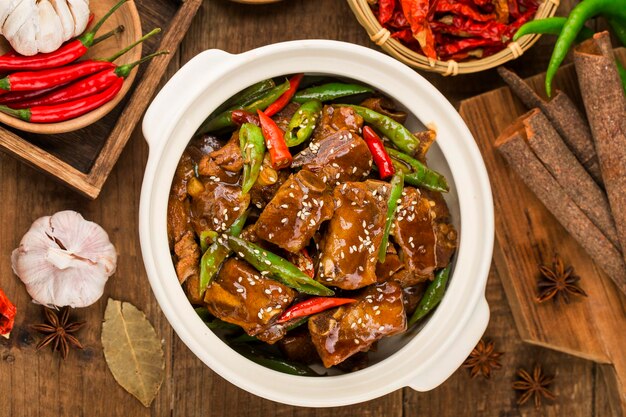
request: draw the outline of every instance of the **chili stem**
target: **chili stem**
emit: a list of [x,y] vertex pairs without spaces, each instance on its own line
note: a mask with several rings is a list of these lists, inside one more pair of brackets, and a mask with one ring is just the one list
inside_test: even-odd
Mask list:
[[99,37],[94,40],[92,46],[102,42],[103,41],[109,38],[125,31],[125,25],[121,25],[119,26],[113,30]]
[[125,48],[121,50],[112,56],[108,58],[102,61],[112,62],[116,60],[146,40],[155,35],[161,32],[161,28],[155,28],[150,32],[142,37],[138,40]]
[[93,45],[94,39],[97,32],[113,13],[119,9],[122,5],[129,0],[121,0],[103,16],[89,32],[85,34],[79,39],[83,45],[88,46]]
[[150,54],[139,60],[129,64],[118,66],[114,71],[117,75],[121,77],[126,78],[135,67],[157,56],[169,54],[169,51],[159,51],[154,53]]

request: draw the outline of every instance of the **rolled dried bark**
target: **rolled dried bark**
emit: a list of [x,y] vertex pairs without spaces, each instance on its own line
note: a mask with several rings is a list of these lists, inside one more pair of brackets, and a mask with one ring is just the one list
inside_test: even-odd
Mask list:
[[592,258],[596,264],[602,268],[622,292],[626,294],[626,265],[620,252],[589,219],[570,197],[544,166],[531,149],[526,141],[524,127],[519,124],[504,132],[496,142],[496,146],[508,163],[559,222]]
[[615,61],[608,31],[597,34],[591,39],[582,43],[575,49],[574,60],[584,104],[590,124],[605,186],[621,246],[626,253],[626,100]]
[[560,136],[544,114],[537,108],[524,115],[522,120],[525,130],[527,142],[532,150],[550,173],[569,196],[585,214],[616,247],[620,247],[619,241],[607,197],[565,144]]
[[497,71],[513,92],[529,109],[537,107],[545,114],[568,147],[597,183],[602,185],[602,179],[591,132],[585,117],[567,95],[561,91],[557,91],[552,100],[546,101],[535,92],[525,81],[510,70],[500,66]]

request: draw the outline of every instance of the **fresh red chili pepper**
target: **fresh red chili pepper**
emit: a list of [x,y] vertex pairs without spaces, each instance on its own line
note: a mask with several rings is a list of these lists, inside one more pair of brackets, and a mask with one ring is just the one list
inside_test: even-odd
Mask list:
[[2,289],[0,289],[0,335],[8,338],[11,331],[14,325],[14,322],[17,311],[16,307],[11,303]]
[[34,99],[38,97],[42,97],[52,92],[61,88],[68,84],[63,84],[58,86],[57,86],[46,89],[40,90],[25,91],[9,92],[4,92],[4,94],[0,94],[0,104],[9,104],[22,102],[28,100]]
[[268,117],[272,117],[286,106],[295,94],[304,75],[305,74],[297,74],[292,77],[289,81],[290,85],[289,89],[284,93],[273,103],[268,106],[264,112]]
[[120,91],[124,82],[123,78],[119,78],[116,82],[105,90],[97,94],[80,99],[65,103],[47,106],[40,106],[24,109],[15,110],[5,106],[0,106],[0,111],[31,123],[53,123],[60,122],[78,117],[98,108],[114,99]]
[[109,17],[128,0],[120,0],[94,27],[93,29],[80,37],[67,43],[53,53],[40,54],[30,57],[26,57],[14,55],[7,55],[0,57],[0,71],[31,70],[38,70],[52,68],[57,68],[77,60],[86,54],[88,48],[94,45],[95,36],[97,32]]
[[168,52],[156,52],[130,64],[119,66],[113,69],[107,69],[72,83],[63,88],[57,89],[50,93],[44,96],[9,104],[9,107],[16,109],[22,109],[63,103],[90,96],[103,91],[112,85],[118,80],[127,78],[135,67],[157,56],[165,54]]
[[270,156],[272,167],[277,170],[289,167],[292,161],[292,157],[284,139],[284,132],[278,127],[276,123],[261,110],[257,110],[263,133]]
[[386,23],[391,20],[396,4],[396,0],[378,0],[378,20],[382,26]]
[[385,179],[394,175],[395,171],[390,157],[384,148],[384,145],[381,139],[370,126],[365,126],[363,129],[363,138],[369,149],[378,168],[380,178]]
[[439,0],[436,6],[435,11],[437,13],[450,13],[467,17],[476,21],[483,22],[492,21],[496,19],[496,15],[492,13],[488,14],[483,14],[470,5],[461,3],[454,0]]
[[433,34],[428,23],[429,1],[427,0],[401,0],[402,9],[407,19],[410,24],[413,35],[420,45],[424,55],[433,60],[437,60],[437,54],[435,50],[435,43]]
[[231,114],[231,119],[235,125],[240,126],[246,123],[251,123],[257,126],[260,126],[260,122],[258,116],[243,110],[233,110]]
[[357,301],[354,299],[326,297],[313,297],[292,306],[282,313],[277,320],[277,323],[283,323],[291,320],[308,316],[319,313],[328,309],[355,302]]
[[114,64],[110,62],[97,61],[87,60],[64,67],[38,71],[16,72],[4,78],[0,79],[0,89],[7,91],[28,91],[46,89],[64,83],[70,82],[102,70],[115,68]]

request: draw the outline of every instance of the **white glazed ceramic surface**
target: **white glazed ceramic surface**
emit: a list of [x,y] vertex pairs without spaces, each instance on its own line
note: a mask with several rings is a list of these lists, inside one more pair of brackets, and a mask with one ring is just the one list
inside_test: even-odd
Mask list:
[[[414,71],[385,55],[370,49],[346,43],[322,40],[283,42],[234,56],[216,49],[203,52],[188,63],[169,81],[152,103],[145,116],[143,128],[150,150],[141,196],[140,217],[140,234],[143,258],[153,291],[163,311],[180,338],[202,361],[227,380],[251,393],[286,404],[315,407],[339,406],[366,401],[406,386],[421,391],[430,390],[441,384],[459,367],[483,334],[489,320],[489,311],[484,292],[491,261],[494,233],[493,203],[488,179],[484,164],[470,132],[454,108],[434,87]],[[358,372],[318,378],[294,376],[276,372],[245,359],[220,340],[197,316],[178,283],[167,242],[166,217],[168,195],[174,173],[181,155],[195,131],[207,115],[232,95],[255,82],[280,75],[300,72],[331,75],[350,78],[370,85],[392,97],[423,123],[436,126],[438,133],[437,145],[429,152],[429,165],[447,175],[452,187],[447,200],[460,232],[460,240],[453,273],[444,299],[427,323],[419,330],[384,341],[371,366]]]

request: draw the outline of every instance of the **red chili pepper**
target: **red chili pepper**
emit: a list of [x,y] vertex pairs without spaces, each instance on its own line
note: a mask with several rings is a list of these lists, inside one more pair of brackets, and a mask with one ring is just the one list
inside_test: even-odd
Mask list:
[[508,8],[510,16],[514,19],[516,19],[520,17],[521,13],[519,9],[519,7],[518,0],[508,0]]
[[326,297],[313,297],[294,305],[283,312],[277,320],[277,323],[283,323],[291,320],[308,316],[319,313],[328,309],[355,302],[357,301],[354,299]]
[[26,57],[10,54],[0,57],[0,71],[31,70],[36,70],[61,67],[76,60],[85,55],[89,47],[94,46],[95,37],[96,33],[111,15],[128,0],[121,0],[94,26],[93,30],[89,31],[79,38],[69,42],[64,45],[56,51],[51,53],[40,54],[30,57]]
[[392,19],[394,10],[396,5],[396,0],[379,0],[378,5],[378,20],[382,26]]
[[275,102],[268,106],[264,112],[268,117],[272,117],[281,110],[288,104],[295,94],[304,75],[305,74],[297,74],[292,77],[289,81],[290,85],[289,89],[278,98]]
[[0,106],[0,111],[31,123],[53,123],[60,122],[78,117],[98,108],[114,99],[120,91],[124,82],[123,78],[119,78],[115,83],[102,92],[91,96],[65,103],[47,106],[40,106],[24,109],[15,110],[5,106]]
[[231,114],[231,119],[235,125],[240,126],[246,123],[251,123],[257,126],[260,126],[260,122],[259,117],[251,113],[247,112],[243,110],[234,110]]
[[407,19],[410,24],[413,35],[420,45],[424,55],[433,60],[437,60],[437,54],[435,50],[435,43],[433,33],[428,24],[429,0],[401,0],[402,9]]
[[365,126],[363,129],[363,137],[372,155],[378,169],[380,178],[385,179],[394,175],[395,171],[390,157],[384,148],[384,145],[381,139],[370,126]]
[[393,15],[391,19],[387,24],[387,26],[392,28],[399,29],[403,29],[408,28],[410,27],[409,23],[404,14],[401,8],[397,8]]
[[17,311],[16,307],[11,303],[2,289],[0,289],[0,335],[8,338],[11,331],[14,325],[15,318]]
[[61,88],[68,84],[63,84],[61,85],[42,90],[25,91],[11,92],[4,92],[4,94],[0,94],[0,104],[9,104],[23,102],[23,101],[35,99],[35,98],[44,96],[56,90]]
[[112,85],[118,80],[127,78],[135,67],[157,56],[165,54],[167,52],[158,52],[149,55],[136,62],[130,64],[119,66],[113,69],[108,69],[79,80],[63,88],[57,89],[50,93],[44,96],[18,102],[8,105],[14,109],[22,109],[47,105],[59,104],[90,96],[103,91]]
[[17,72],[10,75],[4,78],[0,79],[0,89],[7,91],[28,91],[45,89],[57,86],[60,84],[70,82],[94,73],[107,69],[116,68],[112,62],[85,60],[65,67],[39,71]]
[[435,12],[438,13],[450,13],[467,17],[476,21],[484,22],[496,20],[496,15],[492,13],[488,14],[483,14],[481,13],[473,7],[467,4],[460,3],[454,0],[439,0],[436,7]]
[[508,26],[495,21],[487,22],[476,22],[461,16],[454,16],[450,15],[444,19],[430,23],[432,29],[437,32],[462,37],[475,37],[487,39],[497,42],[503,42],[509,39],[506,37]]
[[292,157],[286,144],[284,138],[284,132],[278,127],[276,123],[261,110],[257,110],[266,144],[268,150],[270,154],[271,163],[273,168],[278,170],[289,167],[292,161]]

